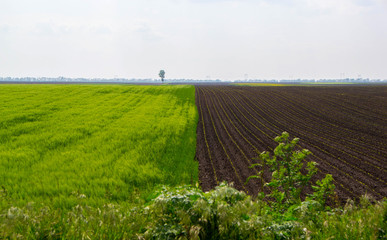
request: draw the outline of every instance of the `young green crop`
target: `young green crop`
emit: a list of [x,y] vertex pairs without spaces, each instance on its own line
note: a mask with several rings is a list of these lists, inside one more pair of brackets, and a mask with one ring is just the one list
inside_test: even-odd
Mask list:
[[[31,201],[49,203],[61,208],[70,208],[76,204],[78,198],[85,198],[89,205],[98,206],[107,202],[122,202],[133,201],[140,196],[146,197],[157,184],[175,185],[196,182],[198,177],[198,166],[195,160],[197,111],[195,105],[194,86],[134,86],[112,85],[0,85],[0,171],[0,183],[7,198],[14,203],[24,204]],[[3,198],[0,207],[7,204]]]

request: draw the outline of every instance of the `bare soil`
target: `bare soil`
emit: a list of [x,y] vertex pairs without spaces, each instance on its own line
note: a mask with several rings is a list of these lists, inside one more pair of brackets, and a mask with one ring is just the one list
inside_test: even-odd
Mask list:
[[[300,146],[309,150],[314,154],[308,157],[308,161],[314,161],[318,163],[319,172],[314,180],[320,179],[326,174],[332,174],[334,179],[339,200],[343,202],[350,198],[356,198],[364,194],[372,195],[376,200],[387,196],[387,86],[321,86],[301,87],[297,86],[279,87],[254,87],[218,85],[214,86],[198,85],[196,89],[196,101],[199,113],[199,121],[197,131],[197,152],[196,156],[199,162],[199,179],[202,187],[205,191],[213,188],[222,181],[232,182],[237,189],[243,190],[252,195],[256,195],[261,189],[261,183],[258,179],[252,180],[245,184],[247,177],[256,174],[257,169],[248,168],[251,164],[257,162],[258,153],[262,151],[271,151],[278,145],[273,139],[284,131],[289,132],[291,137],[300,137]],[[265,172],[265,179],[270,180],[270,173]],[[311,190],[307,189],[304,195]]]

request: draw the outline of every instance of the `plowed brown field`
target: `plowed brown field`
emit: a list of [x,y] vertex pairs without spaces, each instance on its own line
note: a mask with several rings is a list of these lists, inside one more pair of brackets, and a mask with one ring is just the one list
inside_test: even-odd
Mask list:
[[[308,157],[308,161],[314,161],[318,163],[319,172],[315,179],[321,179],[324,175],[329,173],[333,175],[338,195],[341,201],[351,198],[355,198],[367,193],[377,199],[387,197],[387,86],[356,86],[296,87],[292,86],[284,87],[260,87],[218,86],[196,86],[196,101],[199,113],[199,121],[197,131],[197,151],[196,156],[199,162],[199,179],[203,190],[209,190],[222,181],[233,182],[236,188],[247,192],[252,195],[256,195],[259,191],[259,180],[252,180],[245,186],[246,179],[257,172],[249,167],[261,151],[271,151],[278,145],[273,139],[284,131],[289,132],[291,137],[300,137],[300,146],[309,150],[314,154]],[[265,179],[269,179],[270,175],[266,172]]]

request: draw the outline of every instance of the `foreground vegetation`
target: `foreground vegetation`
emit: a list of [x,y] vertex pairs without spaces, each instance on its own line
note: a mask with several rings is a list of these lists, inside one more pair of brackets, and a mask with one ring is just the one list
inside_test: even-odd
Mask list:
[[253,200],[243,192],[240,192],[226,184],[222,184],[214,190],[206,193],[195,187],[185,186],[173,188],[164,188],[158,191],[158,196],[146,205],[141,205],[131,208],[115,204],[107,204],[99,208],[91,207],[86,204],[86,199],[79,198],[77,205],[67,212],[53,207],[36,204],[30,204],[22,208],[12,207],[2,211],[0,217],[0,238],[23,239],[166,239],[303,239],[386,239],[387,219],[387,201],[372,204],[368,198],[363,197],[358,205],[349,200],[344,207],[333,209],[321,209],[318,203],[314,201],[306,201],[280,215],[269,206],[265,201]]
[[[87,206],[86,195],[80,194],[77,197],[78,204],[70,210],[65,211],[43,205],[29,204],[22,208],[14,207],[10,200],[8,208],[0,212],[0,237],[6,238],[31,239],[172,239],[387,239],[387,201],[374,203],[367,196],[363,196],[357,204],[350,200],[342,207],[331,208],[327,203],[328,199],[334,195],[331,175],[327,175],[324,179],[312,186],[310,179],[316,172],[315,163],[311,162],[307,164],[306,170],[302,170],[305,158],[311,153],[307,150],[296,150],[298,139],[291,140],[286,132],[275,139],[279,144],[272,154],[265,152],[260,154],[260,162],[252,167],[259,167],[258,174],[251,178],[261,178],[263,186],[271,189],[268,195],[261,194],[255,199],[225,183],[208,192],[201,191],[197,186],[161,187],[150,201],[130,208],[122,205],[107,204],[98,208]],[[264,183],[261,172],[267,168],[272,171],[272,180]],[[314,191],[302,200],[300,194],[303,188],[311,185]],[[3,193],[2,199],[8,199]]]
[[138,198],[145,199],[158,184],[167,184],[172,186],[197,182],[198,166],[195,160],[197,111],[195,106],[193,86],[165,86],[81,85],[0,85],[0,181],[1,193],[4,197],[0,201],[0,209],[7,208],[10,200],[14,206],[23,206],[30,202],[43,203],[53,209],[71,209],[78,204],[78,197],[84,197],[83,202],[89,206],[100,207],[108,203],[130,204]]

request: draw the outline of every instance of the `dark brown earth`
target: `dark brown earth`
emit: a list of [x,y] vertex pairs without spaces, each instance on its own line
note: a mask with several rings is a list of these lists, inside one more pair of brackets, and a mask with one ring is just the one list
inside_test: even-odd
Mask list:
[[[291,138],[296,137],[300,138],[300,146],[309,150],[314,154],[308,157],[308,161],[314,161],[318,163],[319,172],[314,180],[320,179],[326,174],[332,174],[339,199],[343,202],[350,198],[356,198],[365,194],[372,195],[376,200],[387,196],[387,86],[351,86],[301,87],[295,86],[271,87],[221,86],[196,86],[196,101],[199,113],[199,121],[197,131],[197,152],[196,156],[199,162],[199,178],[202,188],[206,191],[213,188],[222,181],[233,182],[236,188],[245,191],[254,196],[260,191],[260,181],[256,179],[245,184],[246,179],[250,176],[256,174],[256,169],[248,168],[252,163],[256,162],[257,152],[266,151],[271,151],[278,145],[273,139],[284,131],[290,132]],[[267,172],[264,179],[269,180],[271,176]]]

